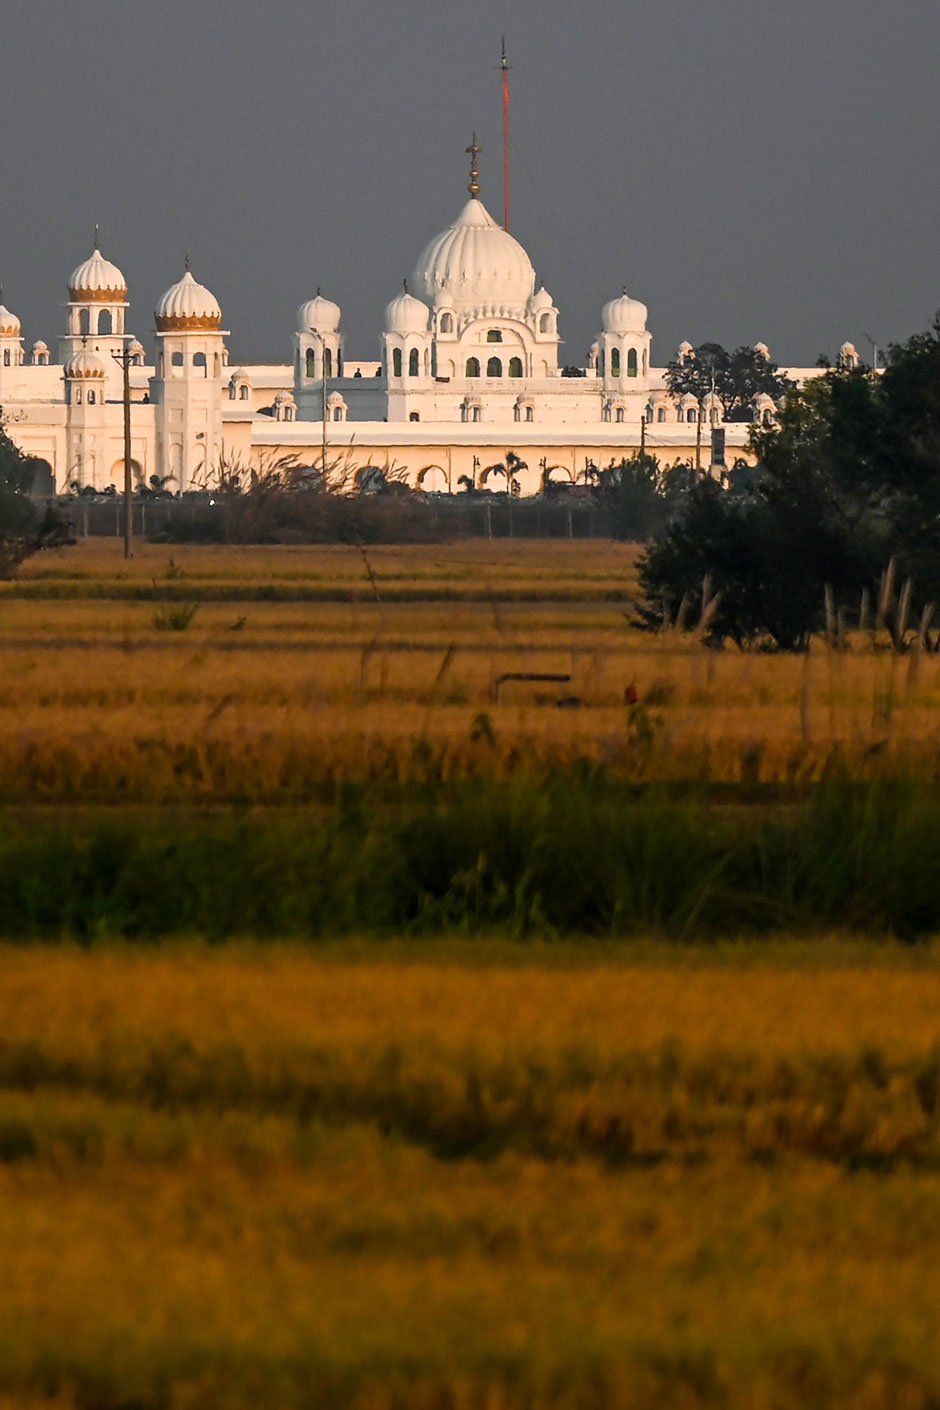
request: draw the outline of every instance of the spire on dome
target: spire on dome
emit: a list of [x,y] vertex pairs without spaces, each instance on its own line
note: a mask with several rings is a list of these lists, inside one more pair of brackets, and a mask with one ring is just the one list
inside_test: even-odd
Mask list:
[[476,198],[480,190],[479,173],[477,160],[483,149],[477,142],[475,132],[472,133],[472,141],[465,152],[471,157],[470,172],[470,178],[468,189],[472,198]]
[[99,249],[99,225],[96,221],[94,228],[94,249],[97,250]]

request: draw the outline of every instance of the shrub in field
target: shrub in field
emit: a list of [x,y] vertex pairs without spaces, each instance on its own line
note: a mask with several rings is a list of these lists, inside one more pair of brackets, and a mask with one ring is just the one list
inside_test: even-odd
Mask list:
[[875,596],[879,574],[892,559],[900,582],[912,580],[910,609],[918,617],[926,604],[940,602],[940,390],[940,317],[929,332],[892,349],[883,376],[875,377],[864,368],[830,370],[788,394],[775,427],[755,427],[751,438],[760,466],[744,485],[723,492],[709,480],[694,488],[678,518],[654,541],[641,566],[641,583],[646,600],[640,618],[653,629],[674,618],[682,599],[693,600],[708,577],[721,600],[709,629],[713,640],[753,641],[764,637],[786,650],[802,647],[820,624],[825,600],[853,625],[857,622],[863,593]]

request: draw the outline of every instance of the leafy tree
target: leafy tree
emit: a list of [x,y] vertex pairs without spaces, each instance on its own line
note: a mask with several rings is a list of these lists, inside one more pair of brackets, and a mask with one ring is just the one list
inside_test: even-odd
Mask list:
[[767,395],[776,403],[784,397],[791,384],[780,372],[776,364],[757,349],[742,345],[730,353],[717,343],[706,342],[670,362],[666,367],[665,379],[668,390],[677,397],[691,394],[700,402],[713,393],[722,404],[724,421],[745,422],[752,420],[754,403],[759,396]]
[[879,576],[893,558],[899,579],[912,578],[915,610],[929,601],[940,603],[940,319],[929,332],[891,349],[884,375],[876,378],[865,367],[829,369],[787,397],[775,427],[755,427],[750,440],[759,462],[757,470],[732,476],[728,491],[707,480],[692,488],[679,514],[650,547],[640,569],[646,602],[640,616],[647,627],[674,619],[680,602],[698,596],[706,576],[721,595],[710,625],[711,639],[743,642],[765,636],[787,650],[803,645],[819,624],[825,594],[854,621],[862,592],[876,593]]
[[666,515],[663,479],[657,458],[645,453],[641,453],[610,465],[596,474],[595,494],[610,516],[612,536],[616,539],[639,542],[647,541],[664,526]]
[[7,579],[13,575],[21,562],[42,548],[61,546],[70,541],[67,525],[55,509],[40,510],[30,497],[36,467],[33,459],[23,454],[6,432],[0,410],[0,578]]

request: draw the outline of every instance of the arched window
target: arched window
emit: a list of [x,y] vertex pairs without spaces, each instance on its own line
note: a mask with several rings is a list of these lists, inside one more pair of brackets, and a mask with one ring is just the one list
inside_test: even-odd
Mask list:
[[290,406],[285,406],[283,410],[283,419],[286,421],[294,421],[294,408]]
[[240,400],[247,401],[249,398],[249,388],[247,384],[242,384],[239,389],[239,396]]
[[540,316],[539,325],[539,331],[544,334],[552,333],[552,317],[551,313],[545,312]]
[[623,408],[616,408],[616,414],[615,419],[617,423],[623,423],[625,414]]
[[177,351],[172,354],[172,366],[175,368],[181,368],[184,364],[184,357],[182,351]]
[[689,408],[686,413],[686,421],[689,423],[697,423],[697,411],[693,408]]
[[665,407],[658,407],[656,414],[656,419],[658,423],[662,423],[666,421],[667,415]]
[[419,350],[416,348],[412,348],[409,353],[409,376],[416,377],[419,375]]
[[773,414],[770,408],[764,408],[762,420],[764,425],[769,426],[773,424]]
[[235,400],[237,395],[237,390],[235,382],[230,382],[229,387],[229,400]]
[[343,415],[342,408],[337,407],[333,411],[332,418],[334,422],[341,422],[343,419]]
[[93,389],[89,389],[87,398],[88,404],[96,404],[96,394]]
[[394,378],[400,378],[402,375],[402,352],[400,348],[394,348],[392,356],[392,370]]
[[493,378],[498,378],[502,376],[502,364],[500,359],[494,356],[489,359],[487,363],[487,376]]
[[90,313],[87,308],[83,308],[80,313],[79,320],[79,332],[86,337],[90,331]]
[[521,419],[521,408],[515,405],[513,413],[513,418],[515,422],[519,422]]
[[482,418],[481,409],[480,407],[473,407],[471,418],[473,422],[480,422]]
[[627,373],[628,377],[637,377],[638,371],[637,350],[632,347],[627,350]]
[[420,422],[420,416],[418,412],[411,412],[408,419],[412,422]]
[[523,375],[523,370],[522,359],[519,357],[512,357],[509,361],[508,374],[510,377],[521,378]]
[[306,350],[306,374],[307,378],[315,378],[316,374],[316,356],[315,349],[311,347]]
[[474,357],[467,358],[465,375],[469,378],[478,378],[480,375],[480,365],[478,359]]
[[324,376],[328,378],[332,377],[332,349],[326,348],[323,354],[323,364]]
[[719,413],[717,408],[712,408],[710,412],[710,420],[712,425],[717,425],[719,422]]
[[526,417],[525,415],[526,422],[534,422],[534,408],[530,406],[526,408]]
[[8,368],[11,364],[10,355],[10,349],[5,349],[3,353],[3,365]]
[[440,322],[440,332],[450,334],[453,330],[453,317],[451,313],[446,312],[441,315]]
[[605,404],[602,409],[602,422],[609,422],[611,418],[611,409],[609,404]]
[[619,377],[621,370],[621,361],[619,348],[612,348],[610,356],[610,372],[612,377]]
[[75,387],[75,400],[76,404],[82,404],[82,388],[80,385]]
[[497,329],[492,329],[487,331],[486,340],[489,343],[502,343],[502,332]]
[[205,352],[197,352],[193,357],[193,366],[196,372],[196,375],[207,376],[207,362]]
[[98,334],[106,336],[112,334],[113,328],[113,322],[110,310],[104,309],[99,313],[98,322]]

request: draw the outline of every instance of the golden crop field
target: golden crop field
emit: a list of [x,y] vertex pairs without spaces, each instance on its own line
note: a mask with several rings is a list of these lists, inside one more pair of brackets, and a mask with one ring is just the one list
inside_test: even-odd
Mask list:
[[461,1408],[831,1406],[852,1410],[928,1409],[940,1394],[940,1223],[935,1192],[940,1148],[939,971],[936,954],[831,945],[695,953],[572,948],[324,949],[2,950],[0,1044],[0,1390],[10,1407],[243,1410],[253,1407]]
[[[632,625],[637,550],[597,541],[496,541],[400,548],[174,548],[87,540],[59,555],[37,555],[0,594],[0,1186],[0,1410],[649,1410],[935,1410],[940,1401],[940,1017],[934,889],[940,659],[866,635],[801,657],[707,650],[694,635],[644,635]],[[876,781],[870,790],[807,787],[838,774]],[[633,788],[678,779],[690,790]]]
[[[298,797],[325,780],[459,776],[549,769],[583,760],[626,778],[802,783],[840,767],[860,775],[899,771],[937,777],[940,658],[916,652],[902,658],[866,636],[840,654],[819,646],[806,657],[708,651],[689,635],[648,636],[632,627],[636,549],[597,541],[498,541],[367,549],[367,559],[354,547],[245,549],[138,545],[133,561],[123,562],[120,541],[85,540],[60,555],[38,555],[0,593],[0,799],[59,798]],[[533,674],[563,679],[522,681],[502,678]],[[639,703],[624,703],[631,685]]]

